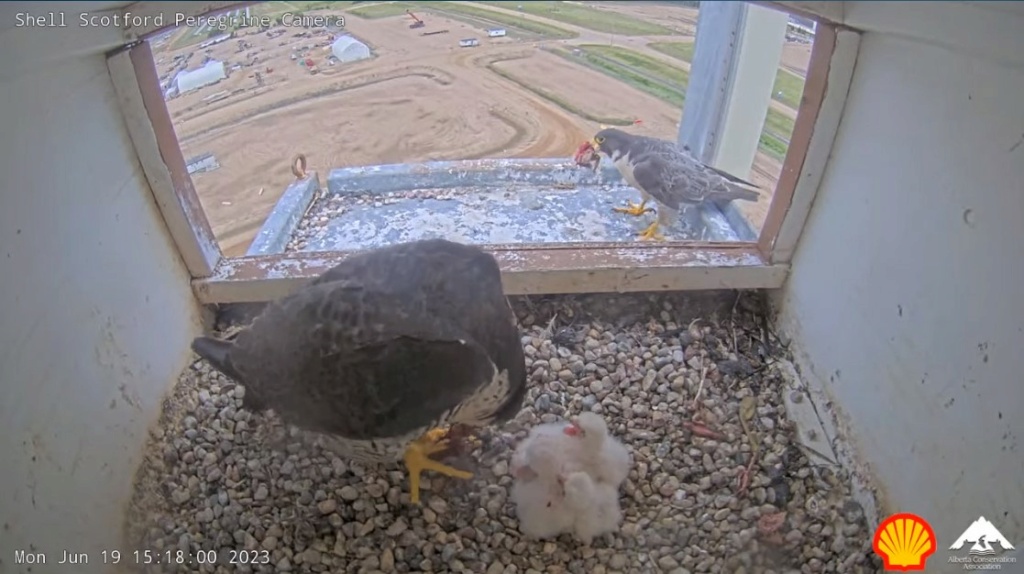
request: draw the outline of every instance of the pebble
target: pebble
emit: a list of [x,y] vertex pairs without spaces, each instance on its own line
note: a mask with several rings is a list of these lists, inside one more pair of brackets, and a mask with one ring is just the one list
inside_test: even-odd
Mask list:
[[328,515],[334,513],[337,508],[337,502],[332,499],[328,499],[321,502],[317,505],[320,514],[324,515]]
[[[474,479],[466,481],[424,473],[421,507],[408,504],[408,479],[401,466],[370,467],[336,458],[314,436],[285,428],[271,413],[253,414],[241,407],[245,389],[226,380],[201,361],[187,367],[166,401],[168,423],[152,433],[127,520],[134,546],[154,549],[257,550],[267,553],[269,562],[236,567],[225,565],[153,565],[152,571],[217,573],[328,572],[473,572],[487,574],[606,574],[634,572],[764,574],[879,571],[862,507],[850,497],[849,476],[841,469],[813,465],[793,443],[782,394],[788,392],[785,377],[762,354],[760,317],[745,317],[723,327],[704,322],[687,329],[691,319],[676,316],[685,306],[669,295],[611,295],[587,308],[575,298],[511,298],[520,318],[530,383],[523,409],[513,421],[484,431],[485,446],[472,454]],[[566,537],[538,542],[522,537],[509,496],[511,448],[536,423],[571,416],[587,409],[602,413],[612,430],[631,450],[635,462],[620,494],[624,520],[620,530],[583,546]],[[750,426],[760,439],[762,459],[753,468],[747,494],[737,494],[737,480],[753,449],[738,419],[740,398],[755,395],[758,411]],[[726,437],[718,442],[691,433],[684,424],[697,418]],[[780,512],[788,513],[775,533],[760,533],[758,523]],[[706,376],[696,412],[693,403],[702,369]]]

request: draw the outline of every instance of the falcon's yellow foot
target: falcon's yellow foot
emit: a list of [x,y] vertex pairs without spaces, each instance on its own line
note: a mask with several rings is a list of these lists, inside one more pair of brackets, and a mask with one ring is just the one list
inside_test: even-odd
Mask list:
[[457,469],[428,458],[428,456],[448,449],[447,431],[443,429],[432,429],[419,439],[410,444],[404,455],[404,460],[410,479],[410,499],[413,504],[420,505],[420,475],[425,470],[431,470],[447,476],[464,479],[471,479],[474,474]]
[[433,444],[441,443],[446,439],[450,431],[450,429],[435,428],[428,431],[418,440],[421,442],[427,442]]
[[638,239],[643,240],[664,240],[664,236],[658,233],[659,223],[655,221],[639,235]]
[[631,202],[627,202],[628,207],[617,207],[613,208],[613,211],[627,214],[635,216],[639,216],[650,211],[654,211],[654,208],[645,208],[646,200],[638,204]]

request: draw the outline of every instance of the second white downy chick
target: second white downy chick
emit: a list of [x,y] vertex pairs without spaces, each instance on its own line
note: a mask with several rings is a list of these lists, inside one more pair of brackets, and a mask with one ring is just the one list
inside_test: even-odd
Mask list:
[[631,458],[628,449],[619,441],[609,435],[607,425],[601,416],[592,412],[585,412],[567,421],[542,424],[534,427],[512,455],[511,470],[519,478],[530,479],[538,474],[531,466],[531,452],[558,452],[561,464],[557,472],[565,474],[580,470],[587,472],[596,482],[606,482],[617,488],[623,483],[628,474]]
[[529,537],[540,539],[551,538],[572,530],[577,513],[566,505],[565,494],[561,475],[562,463],[558,450],[551,448],[551,443],[541,442],[523,444],[516,454],[520,463],[515,470],[516,479],[511,490],[511,496],[520,524],[520,530]]
[[[510,469],[513,475],[518,479],[529,480],[536,478],[541,474],[545,474],[548,478],[553,479],[563,472],[564,457],[564,451],[572,445],[572,439],[565,432],[573,426],[567,420],[555,423],[546,423],[533,427],[526,438],[518,445],[511,458]],[[533,459],[538,459],[535,465]],[[563,452],[561,457],[558,452]]]
[[586,472],[574,472],[567,477],[564,482],[565,503],[573,518],[572,531],[577,540],[589,546],[595,537],[615,531],[621,522],[622,516],[617,488],[607,483],[595,482]]
[[581,469],[586,472],[598,483],[605,483],[617,489],[627,478],[631,461],[630,453],[623,443],[609,435],[607,424],[600,415],[587,411],[574,418],[564,432],[568,436],[580,441],[573,450],[572,457],[580,465]]

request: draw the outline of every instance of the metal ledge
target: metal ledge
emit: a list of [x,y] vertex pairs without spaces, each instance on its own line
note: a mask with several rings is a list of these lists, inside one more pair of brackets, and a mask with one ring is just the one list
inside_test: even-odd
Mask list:
[[[347,214],[332,217],[316,242],[298,244],[301,251],[316,251],[360,249],[433,234],[479,244],[494,243],[547,244],[551,242],[575,242],[580,236],[599,241],[631,242],[639,230],[631,229],[632,221],[611,215],[609,207],[636,194],[608,162],[598,174],[575,166],[564,158],[535,158],[527,159],[490,159],[393,164],[334,169],[329,172],[324,190],[315,176],[293,183],[282,196],[248,250],[247,255],[283,253],[297,233],[307,212],[316,217],[315,200],[350,195],[381,196],[421,189],[459,189],[467,194],[450,201],[429,205],[406,201],[400,205],[356,206]],[[691,223],[701,230],[701,240],[716,242],[756,241],[756,235],[735,206],[707,204],[690,214]],[[586,234],[574,227],[578,221],[591,221],[590,232]],[[488,225],[479,225],[483,213]],[[512,197],[501,192],[514,189]],[[449,221],[449,225],[438,225],[439,220]]]
[[318,176],[316,172],[311,172],[305,179],[294,182],[287,188],[264,223],[246,252],[246,256],[267,255],[284,252],[289,239],[298,227],[307,208],[314,199],[320,187]]

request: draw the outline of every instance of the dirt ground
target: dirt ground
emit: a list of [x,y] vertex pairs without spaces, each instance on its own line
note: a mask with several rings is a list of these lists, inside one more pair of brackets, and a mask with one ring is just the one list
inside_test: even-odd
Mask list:
[[[430,12],[421,12],[426,28],[409,29],[407,16],[368,20],[348,15],[345,30],[372,47],[374,58],[350,64],[327,65],[329,36],[295,37],[303,28],[288,28],[284,36],[271,39],[253,29],[244,29],[234,38],[211,47],[206,54],[231,66],[256,60],[255,64],[232,71],[226,80],[167,101],[186,158],[212,151],[221,167],[215,171],[193,174],[194,183],[222,248],[228,256],[242,255],[292,178],[289,167],[294,154],[304,153],[323,181],[331,168],[368,164],[489,157],[566,157],[599,126],[564,109],[486,68],[493,65],[594,115],[644,119],[636,131],[665,138],[675,137],[681,112],[658,99],[540,50],[546,45],[560,45],[565,41],[523,42],[512,37],[489,39],[483,30]],[[194,46],[173,51],[153,49],[162,78],[169,73],[174,55],[193,53],[188,69],[198,68],[205,53]],[[669,15],[682,22],[696,19],[694,9],[644,4],[634,15],[646,19]],[[772,189],[781,167],[778,162],[759,153],[751,179]],[[307,47],[322,73],[312,75],[290,58],[294,46]],[[768,197],[745,208],[759,225],[767,208]],[[459,38],[479,37],[479,48],[458,48]],[[419,33],[446,29],[450,32],[426,37]],[[253,73],[259,70],[265,83],[258,87]],[[239,39],[253,45],[239,52]]]
[[783,47],[783,52],[780,66],[804,78],[809,65],[812,45],[794,42],[787,42]]

